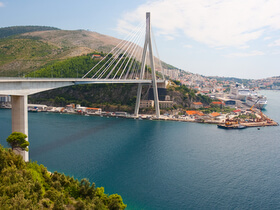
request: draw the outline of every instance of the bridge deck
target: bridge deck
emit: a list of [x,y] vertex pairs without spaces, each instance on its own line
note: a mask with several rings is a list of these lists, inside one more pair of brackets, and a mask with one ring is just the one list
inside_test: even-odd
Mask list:
[[[6,77],[2,77],[0,80],[0,95],[29,95],[40,92],[61,87],[83,84],[118,84],[122,83],[133,84],[152,84],[152,80],[125,79],[95,79],[83,78],[85,79],[77,78],[18,78]],[[164,83],[164,80],[158,80],[157,83]]]

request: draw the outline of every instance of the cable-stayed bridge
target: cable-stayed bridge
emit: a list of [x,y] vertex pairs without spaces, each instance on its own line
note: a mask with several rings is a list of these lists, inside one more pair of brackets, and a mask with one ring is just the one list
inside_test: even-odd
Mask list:
[[[158,84],[165,84],[164,75],[159,71],[156,72],[156,66],[158,70],[162,70],[159,57],[154,59],[152,37],[150,19],[150,13],[146,13],[146,20],[144,24],[141,24],[122,41],[107,54],[96,63],[82,78],[4,78],[0,78],[0,95],[10,95],[12,99],[12,132],[20,132],[25,133],[28,137],[28,116],[27,107],[28,95],[44,91],[67,86],[85,84],[131,83],[138,84],[137,96],[134,115],[138,116],[139,109],[142,90],[143,85],[152,85],[153,89],[156,114],[157,119],[160,115],[159,104],[157,88]],[[25,151],[18,151],[23,157],[25,161],[29,161],[29,154]],[[141,47],[141,43],[145,43],[143,47]]]

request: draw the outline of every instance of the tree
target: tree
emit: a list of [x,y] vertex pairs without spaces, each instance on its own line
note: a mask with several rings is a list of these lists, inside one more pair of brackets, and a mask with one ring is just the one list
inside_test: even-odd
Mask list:
[[14,151],[15,148],[19,148],[23,150],[28,151],[29,142],[26,139],[27,137],[28,136],[20,132],[13,132],[7,139],[7,141]]

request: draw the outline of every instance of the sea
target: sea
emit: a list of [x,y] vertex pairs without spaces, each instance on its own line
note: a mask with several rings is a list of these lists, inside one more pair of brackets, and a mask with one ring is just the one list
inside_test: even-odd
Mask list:
[[[29,125],[30,159],[44,165],[52,172],[57,171],[78,179],[87,178],[98,187],[104,186],[106,194],[120,194],[128,210],[166,210],[203,209],[280,209],[280,127],[276,126],[235,130],[228,130],[218,129],[216,125],[185,122],[147,120],[141,120],[47,113],[29,113]],[[261,91],[268,99],[268,104],[264,113],[276,121],[280,123],[280,91]],[[0,143],[7,148],[6,138],[11,132],[11,110],[0,109]]]

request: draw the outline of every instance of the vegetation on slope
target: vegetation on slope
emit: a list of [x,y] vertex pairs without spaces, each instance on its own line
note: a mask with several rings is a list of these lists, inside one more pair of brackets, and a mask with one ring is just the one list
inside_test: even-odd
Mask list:
[[[82,85],[66,87],[37,94],[29,98],[29,103],[37,103],[55,106],[64,106],[71,103],[80,104],[83,106],[92,107],[99,107],[106,111],[117,111],[115,110],[132,112],[135,104],[137,92],[137,85],[133,84],[102,84],[98,85]],[[100,60],[91,57],[92,53],[88,55],[86,55],[68,59],[64,61],[57,62],[52,65],[47,66],[27,75],[31,77],[69,77],[80,78]],[[178,81],[174,81],[175,85],[167,90],[169,90],[168,95],[178,104],[173,108],[180,107],[185,108],[189,107],[192,102],[196,101],[200,101],[206,105],[212,102],[210,98],[196,93],[196,91],[180,84]],[[144,85],[143,95],[148,92],[148,87]],[[100,53],[103,57],[104,54]],[[94,72],[90,74],[93,75]]]
[[[94,32],[82,30],[69,31],[67,30],[60,30],[56,28],[40,26],[15,26],[17,27],[0,28],[0,76],[22,76],[27,73],[32,72],[57,61],[91,53],[95,51],[104,52],[108,53],[112,48],[118,44],[121,40]],[[176,67],[163,63],[164,68],[174,68]]]
[[[104,110],[119,110],[131,112],[136,100],[136,95],[137,85],[133,84],[96,84],[94,85],[81,85],[73,86],[57,89],[34,95],[29,98],[29,103],[42,103],[47,105],[60,106],[64,106],[71,103],[80,104],[84,106],[95,107],[100,107]],[[29,74],[26,76],[33,77],[55,77],[80,78],[90,70],[95,65],[101,60],[92,58],[92,53],[88,55],[86,55],[68,59],[64,61],[57,62],[52,65],[49,65],[39,70]],[[88,75],[89,77],[95,73],[94,71]],[[98,53],[102,56],[105,54]]]
[[[87,54],[89,55],[85,55],[72,58],[69,58],[65,60],[56,62],[56,63],[49,65],[46,66],[26,75],[26,77],[30,77],[55,78],[80,78],[85,75],[88,71],[100,61],[100,59],[96,59],[92,58],[92,54]],[[101,53],[95,53],[100,55],[103,56],[105,55]],[[94,70],[89,76],[92,76]]]
[[61,30],[59,29],[54,27],[42,26],[11,26],[13,27],[8,27],[0,28],[0,39],[2,38],[9,37],[9,36],[21,34],[29,32],[38,31],[56,30]]
[[111,210],[125,209],[126,205],[123,202],[121,196],[117,194],[110,195],[104,194],[104,187],[96,188],[94,183],[92,184],[86,179],[78,180],[60,173],[55,172],[51,175],[43,165],[39,165],[35,162],[25,163],[21,156],[17,155],[10,149],[6,149],[0,144],[0,203],[1,209],[105,209],[113,209]]
[[53,45],[47,43],[40,40],[23,38],[15,38],[11,39],[8,38],[4,39],[0,39],[0,76],[22,76],[28,72],[37,70],[38,68],[42,66],[60,59],[60,58],[64,56],[64,50]]
[[178,105],[177,107],[184,108],[188,108],[190,107],[192,102],[201,102],[205,105],[209,105],[212,101],[213,100],[209,97],[204,95],[199,94],[198,95],[196,90],[187,87],[187,86],[182,84],[178,81],[173,81],[173,85],[169,87],[168,88],[168,93]]
[[132,112],[135,104],[137,91],[137,85],[131,84],[97,84],[93,85],[79,85],[66,87],[52,90],[36,94],[29,97],[29,103],[33,103],[44,104],[51,106],[59,106],[63,107],[70,103],[79,104],[83,106],[90,107],[99,107],[106,111],[123,111]]
[[207,77],[210,79],[215,79],[219,82],[220,81],[225,82],[223,81],[228,81],[236,83],[242,84],[246,86],[248,85],[250,81],[253,81],[250,79],[243,79],[232,77],[222,77],[214,76],[212,77]]

